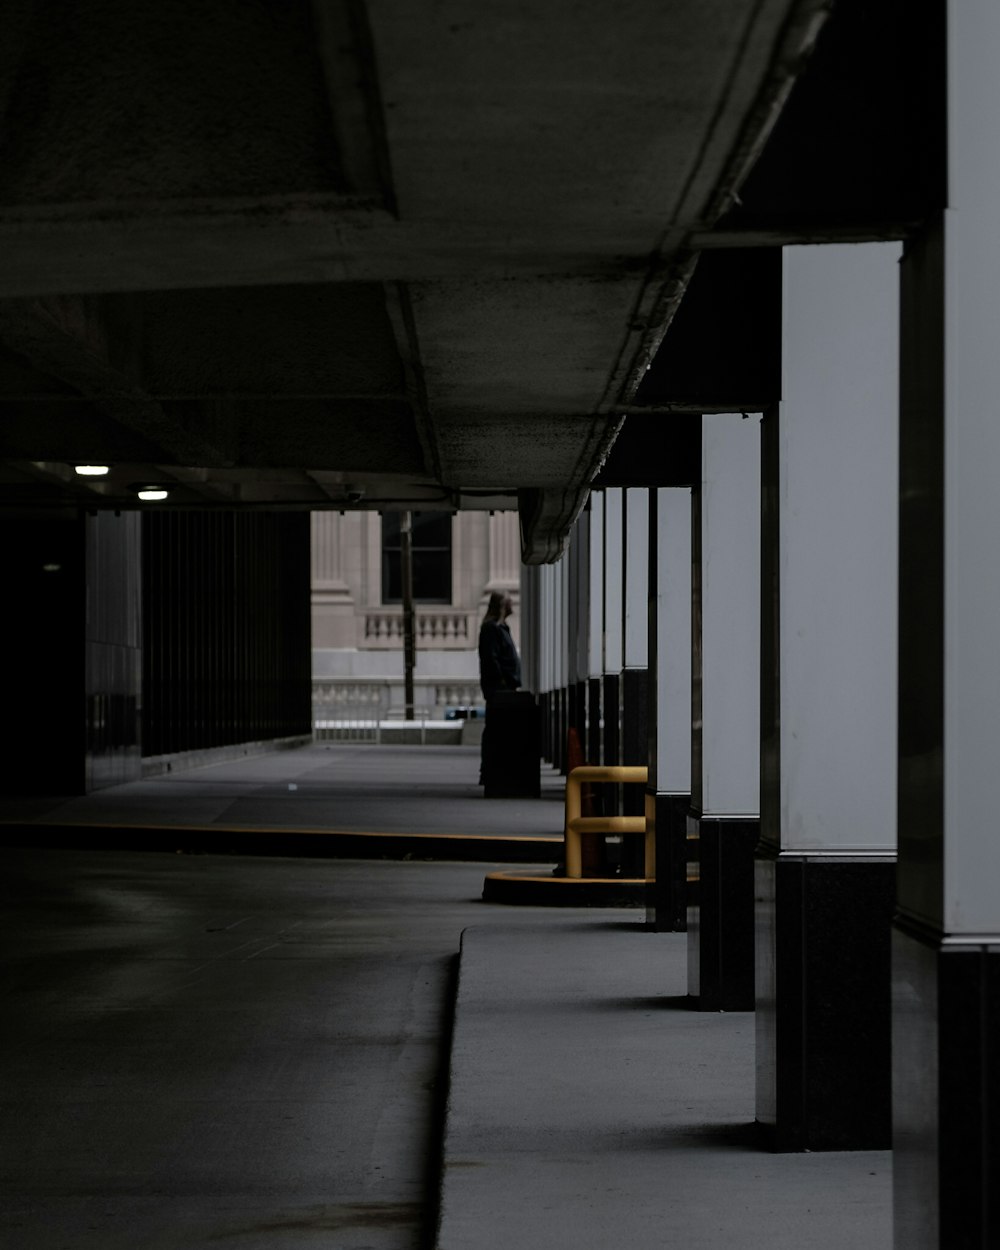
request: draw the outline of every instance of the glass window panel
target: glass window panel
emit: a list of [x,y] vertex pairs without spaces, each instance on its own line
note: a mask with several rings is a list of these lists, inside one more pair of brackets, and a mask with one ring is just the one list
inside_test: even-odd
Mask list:
[[[452,516],[446,513],[418,513],[412,513],[412,560],[414,601],[429,603],[450,603],[452,595],[451,574],[452,534]],[[402,591],[400,513],[385,513],[382,520],[382,602],[388,604],[401,602]]]

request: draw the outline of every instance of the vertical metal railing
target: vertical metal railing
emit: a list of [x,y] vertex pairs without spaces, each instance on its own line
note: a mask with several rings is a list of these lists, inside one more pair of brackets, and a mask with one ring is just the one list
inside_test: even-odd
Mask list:
[[313,690],[313,736],[316,741],[367,742],[380,742],[380,724],[388,715],[390,688],[387,682],[381,685],[368,683],[362,692],[360,688],[352,692],[329,688],[326,692]]

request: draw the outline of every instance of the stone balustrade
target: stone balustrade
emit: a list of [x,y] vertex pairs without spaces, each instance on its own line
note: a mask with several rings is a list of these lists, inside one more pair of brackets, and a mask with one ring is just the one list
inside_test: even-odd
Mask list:
[[[479,617],[477,612],[462,609],[418,607],[415,613],[416,640],[418,648],[447,649],[468,649],[477,646]],[[401,649],[403,634],[403,620],[401,608],[396,606],[367,609],[364,616],[364,633],[359,645],[363,649]]]

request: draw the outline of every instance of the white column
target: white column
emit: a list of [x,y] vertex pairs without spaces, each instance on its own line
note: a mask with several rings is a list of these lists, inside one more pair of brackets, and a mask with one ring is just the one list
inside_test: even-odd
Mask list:
[[[647,665],[648,661],[649,493],[647,488],[625,489],[623,503],[622,590],[622,668],[620,698],[621,718],[619,757],[624,765],[645,766],[649,759],[648,718],[649,700]],[[635,838],[622,842],[620,872],[637,877],[645,874],[644,849]],[[626,786],[621,791],[622,815],[641,816],[646,810],[645,794],[635,786]]]
[[604,522],[604,576],[602,715],[602,763],[613,766],[620,762],[621,691],[621,676],[624,654],[623,629],[623,578],[622,559],[624,491],[620,488],[609,488],[605,493]]
[[896,755],[897,502],[893,486],[898,478],[898,244],[789,248],[784,255],[782,400],[778,422],[780,641],[780,801],[774,835],[783,850],[895,853]]
[[576,563],[575,572],[576,592],[574,604],[575,625],[574,630],[574,680],[578,682],[585,681],[589,673],[590,625],[590,577],[591,571],[590,540],[593,517],[588,507],[579,517],[574,528],[574,537],[576,549]]
[[765,416],[763,436],[763,616],[761,842],[756,870],[757,1122],[768,1127],[778,1150],[887,1148],[891,1138],[889,940],[894,891],[896,803],[896,617],[898,434],[898,244],[786,248],[783,260],[782,402]]
[[909,1250],[1000,1244],[996,1178],[1000,1164],[998,1081],[1000,945],[1000,837],[997,830],[1000,682],[1000,521],[998,396],[1000,392],[1000,258],[996,230],[1000,185],[1000,85],[1000,7],[989,0],[947,0],[947,209],[906,245],[902,267],[900,547],[899,860],[894,962],[893,1106],[895,1246]]
[[604,492],[593,492],[590,497],[588,600],[589,617],[588,624],[588,648],[587,673],[590,678],[599,678],[603,672],[604,559]]
[[623,528],[622,590],[623,619],[622,636],[622,668],[645,668],[647,663],[648,587],[648,490],[644,488],[631,488],[624,491]]
[[715,414],[702,417],[702,480],[692,518],[692,795],[688,824],[690,867],[698,875],[697,893],[688,908],[688,990],[701,1010],[752,1010],[754,1003],[754,850],[759,836],[760,550],[760,415]]
[[657,793],[687,795],[691,788],[691,490],[683,488],[662,488],[656,491],[657,545],[656,610],[656,774],[654,783]]
[[567,642],[566,665],[567,684],[571,686],[578,678],[578,665],[580,618],[579,614],[581,569],[581,518],[579,516],[571,529],[566,552],[562,562],[565,566]]
[[[310,519],[311,553],[312,646],[314,652],[357,646],[357,629],[354,602],[344,564],[344,550],[348,540],[345,523],[347,519],[335,511],[312,512]],[[314,669],[325,667],[321,661]]]
[[558,674],[558,684],[562,690],[568,685],[570,669],[571,598],[570,589],[570,561],[565,554],[556,566],[560,620],[559,643],[557,654]]
[[700,770],[692,779],[703,817],[757,817],[759,812],[759,635],[760,525],[760,415],[718,414],[703,418],[703,456],[701,502]]
[[541,588],[542,612],[542,632],[540,649],[542,674],[540,689],[545,693],[551,692],[554,686],[554,660],[556,629],[556,619],[554,589],[554,569],[550,564],[539,567]]
[[488,535],[489,551],[489,570],[486,591],[501,590],[512,593],[519,588],[520,556],[520,538],[518,514],[514,511],[498,511],[490,514]]
[[311,532],[311,576],[314,589],[338,589],[345,586],[342,571],[341,546],[341,518],[339,513],[331,511],[312,512],[310,516]]
[[549,689],[553,691],[558,689],[560,682],[561,644],[562,631],[561,610],[561,568],[557,565],[547,565],[551,621],[548,652],[549,660]]
[[603,673],[620,673],[623,663],[622,616],[622,600],[623,586],[621,556],[622,548],[622,526],[623,492],[620,488],[609,488],[605,493],[604,520],[604,570]]
[[649,770],[645,801],[647,831],[652,831],[655,848],[655,879],[646,891],[647,923],[661,931],[683,931],[687,928],[688,829],[691,752],[691,489],[661,488],[649,492],[647,630],[648,668],[644,678],[647,692],[647,757]]
[[995,834],[998,770],[1000,766],[1000,665],[997,660],[1000,619],[1000,573],[998,569],[1000,432],[996,409],[1000,390],[1000,347],[997,330],[1000,301],[1000,259],[997,248],[997,196],[1000,191],[1000,139],[995,122],[998,104],[997,66],[1000,61],[1000,8],[984,0],[961,4],[949,3],[949,211],[945,214],[944,365],[944,854],[939,894],[923,916],[951,935],[999,935],[1000,927],[1000,839]]

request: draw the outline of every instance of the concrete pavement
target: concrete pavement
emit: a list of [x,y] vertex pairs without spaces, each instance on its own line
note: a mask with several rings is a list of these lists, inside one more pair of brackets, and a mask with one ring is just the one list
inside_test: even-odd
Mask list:
[[[317,743],[306,747],[207,765],[72,797],[0,796],[0,840],[109,847],[138,846],[171,849],[362,856],[428,855],[439,858],[555,863],[561,855],[564,780],[552,767],[542,766],[540,798],[485,799],[478,783],[478,747]],[[495,847],[476,845],[483,839],[497,840]],[[523,846],[524,839],[538,840],[539,846]],[[413,839],[414,846],[400,845],[400,839]],[[561,845],[540,845],[555,838]]]
[[560,925],[475,926],[463,935],[445,1136],[439,1250],[608,1250],[620,1246],[667,1246],[685,1250],[892,1250],[890,1152],[771,1154],[757,1147],[754,1123],[754,1015],[693,1012],[687,1003],[685,935],[649,933],[635,920],[604,914]]
[[[3,901],[0,1060],[6,1078],[0,1100],[0,1241],[19,1250],[205,1250],[228,1245],[244,1250],[466,1250],[602,1250],[624,1244],[701,1248],[890,1250],[890,1154],[771,1155],[757,1148],[754,1133],[753,1016],[693,1013],[686,1002],[685,937],[648,932],[635,912],[491,906],[480,901],[485,865],[13,847],[1,851]],[[26,799],[0,806],[7,820],[20,802],[21,830],[44,832],[53,817],[142,820],[227,822],[234,814],[277,832],[295,827],[302,797],[330,820],[352,825],[373,794],[378,821],[460,831],[473,810],[479,827],[549,829],[563,814],[557,777],[542,800],[486,802],[463,775],[476,767],[458,748],[353,747],[336,756],[310,749],[208,768],[64,802],[38,801],[33,827]],[[461,972],[456,1004],[453,973],[461,943]]]

